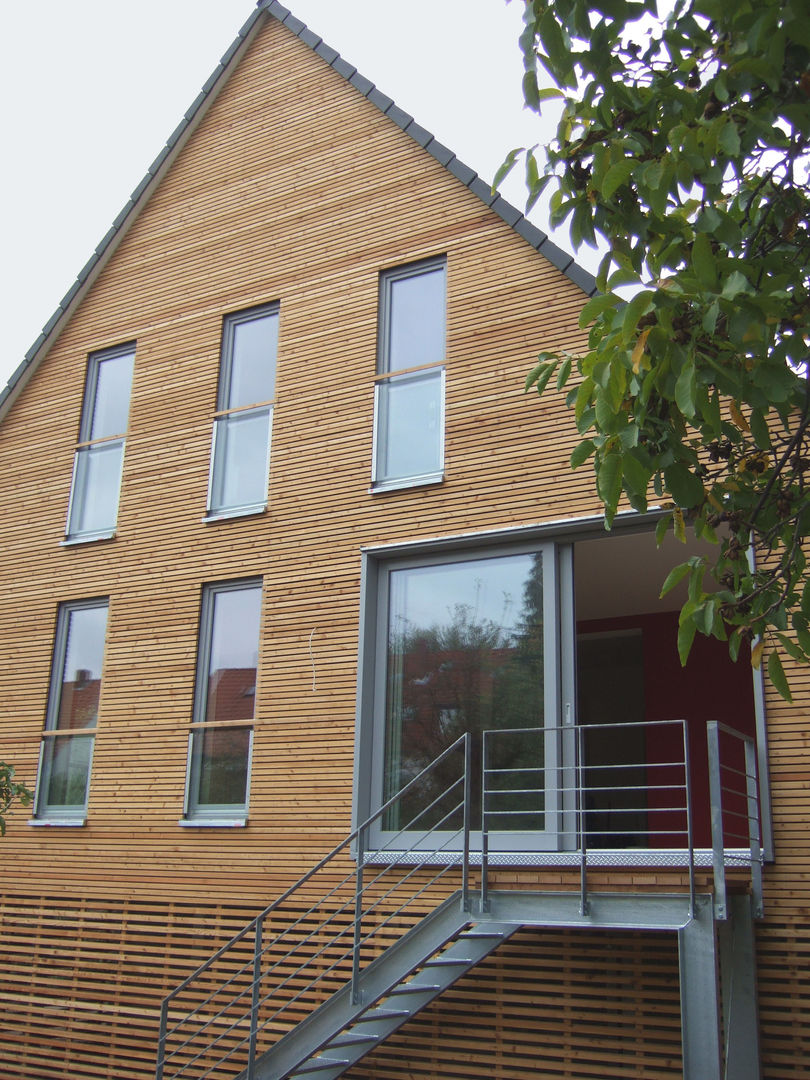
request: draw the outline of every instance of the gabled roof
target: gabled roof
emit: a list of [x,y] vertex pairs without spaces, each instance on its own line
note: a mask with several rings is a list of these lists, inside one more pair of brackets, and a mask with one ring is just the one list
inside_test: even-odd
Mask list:
[[191,105],[85,265],[0,395],[0,420],[4,416],[87,292],[222,89],[266,17],[277,19],[469,189],[532,246],[588,295],[596,291],[595,279],[502,196],[492,192],[490,185],[365,77],[277,0],[258,0],[257,8],[246,21]]

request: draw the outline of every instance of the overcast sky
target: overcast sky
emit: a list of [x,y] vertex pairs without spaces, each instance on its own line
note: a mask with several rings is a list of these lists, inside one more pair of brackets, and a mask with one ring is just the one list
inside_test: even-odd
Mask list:
[[[142,0],[130,5],[107,0],[4,0],[0,5],[0,38],[4,46],[0,77],[5,153],[0,178],[3,258],[0,263],[3,326],[0,385],[7,381],[217,63],[253,9],[253,0]],[[536,118],[523,109],[520,88],[522,68],[517,41],[521,26],[522,2],[499,0],[288,0],[287,7],[486,179],[490,179],[508,150],[540,139]],[[522,186],[513,183],[504,193],[522,208]]]

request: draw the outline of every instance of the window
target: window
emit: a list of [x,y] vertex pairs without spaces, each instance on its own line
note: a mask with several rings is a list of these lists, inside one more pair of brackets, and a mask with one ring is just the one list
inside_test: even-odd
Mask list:
[[214,425],[208,508],[209,515],[216,517],[255,512],[264,508],[266,503],[272,415],[275,385],[279,314],[277,304],[231,315],[224,320],[217,412]]
[[380,297],[378,362],[375,399],[373,485],[375,489],[394,488],[442,480],[443,463],[445,324],[445,284],[446,270],[444,259],[427,262],[386,272],[380,278]]
[[112,536],[116,526],[135,352],[133,344],[92,354],[89,359],[78,445],[76,450],[67,529],[67,540],[93,540]]
[[193,721],[190,737],[186,814],[188,820],[241,824],[247,811],[249,766],[253,727],[260,629],[261,583],[255,580],[206,585],[203,593]]
[[72,822],[85,819],[91,761],[98,718],[108,606],[106,599],[63,604],[58,615],[48,706],[41,753],[36,798],[35,817],[47,820]]
[[[557,648],[557,553],[551,544],[531,544],[390,559],[367,557],[358,765],[358,818],[362,819],[393,796],[466,731],[473,736],[473,776],[481,774],[481,732],[498,728],[506,733],[499,743],[500,767],[523,790],[516,791],[510,817],[499,822],[500,849],[548,848],[556,843],[557,793],[545,790],[542,770],[553,767],[559,751],[557,735],[548,729],[557,724],[559,691]],[[401,829],[418,819],[418,830],[440,827],[445,807],[439,796],[447,781],[440,769],[422,782],[386,815],[382,832]],[[480,790],[473,790],[473,821],[480,821]]]

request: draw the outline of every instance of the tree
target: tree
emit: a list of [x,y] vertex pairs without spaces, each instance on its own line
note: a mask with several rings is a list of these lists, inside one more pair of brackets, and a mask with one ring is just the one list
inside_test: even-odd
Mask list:
[[[727,639],[734,659],[748,642],[756,665],[767,647],[769,676],[784,696],[790,696],[776,645],[801,662],[810,661],[810,582],[805,555],[810,525],[810,383],[808,377],[810,210],[810,23],[803,0],[678,0],[661,16],[653,0],[524,0],[524,93],[527,104],[538,112],[548,99],[561,99],[562,111],[556,136],[547,149],[515,150],[506,158],[496,183],[521,159],[525,162],[530,207],[551,183],[551,225],[568,221],[574,246],[602,244],[605,251],[597,276],[598,293],[584,306],[579,324],[590,327],[587,351],[577,357],[543,351],[526,387],[564,389],[581,439],[571,457],[574,469],[591,458],[608,529],[623,497],[641,513],[653,502],[670,510],[658,525],[659,540],[670,527],[683,540],[687,526],[714,545],[714,558],[694,557],[669,573],[663,592],[688,579],[688,598],[680,614],[679,650],[684,663],[696,631]],[[540,67],[557,86],[541,89]]]
[[0,836],[5,835],[6,829],[5,817],[7,812],[16,801],[22,806],[30,806],[33,799],[33,794],[24,784],[14,781],[14,768],[4,762],[0,761]]

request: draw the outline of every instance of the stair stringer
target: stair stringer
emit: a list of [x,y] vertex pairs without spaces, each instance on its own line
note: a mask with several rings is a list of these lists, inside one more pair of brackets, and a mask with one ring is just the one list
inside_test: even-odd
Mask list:
[[352,1003],[351,987],[348,983],[256,1060],[254,1080],[285,1080],[292,1077],[315,1076],[322,1080],[335,1079],[413,1017],[520,928],[515,924],[493,924],[461,909],[460,893],[455,894],[412,928],[364,970],[360,979],[361,1001]]

